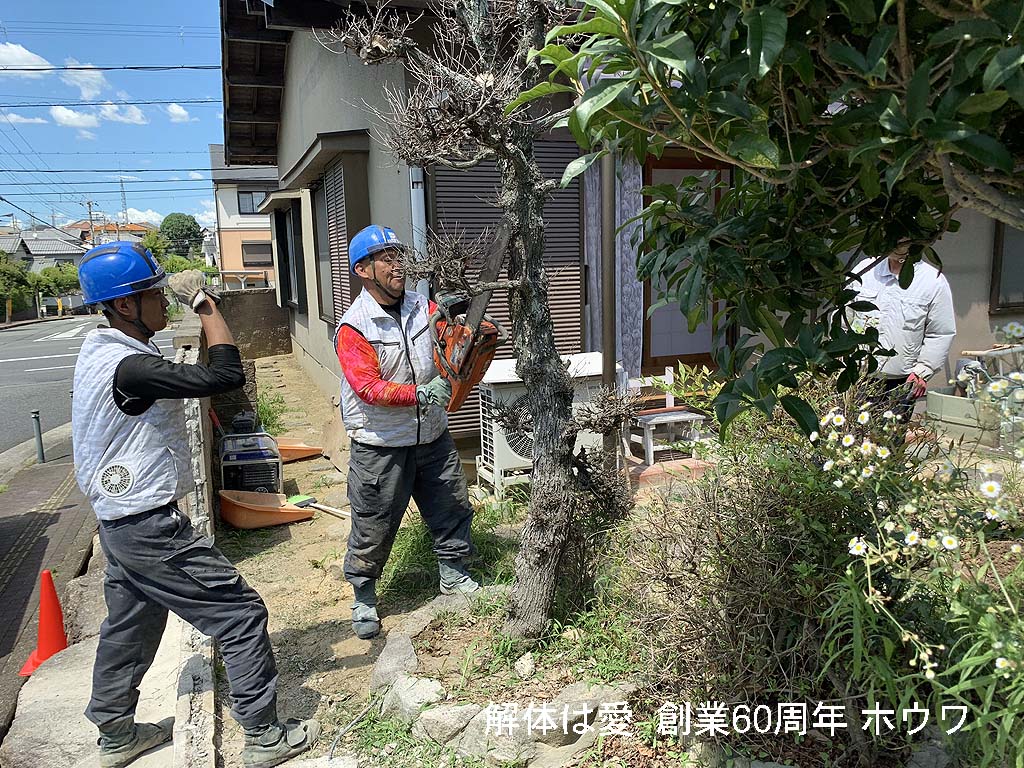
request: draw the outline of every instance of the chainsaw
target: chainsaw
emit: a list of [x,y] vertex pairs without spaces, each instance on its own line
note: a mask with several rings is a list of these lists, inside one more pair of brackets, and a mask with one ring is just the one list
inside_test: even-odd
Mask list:
[[[453,413],[462,406],[474,387],[481,381],[494,357],[498,347],[508,339],[507,331],[498,321],[485,313],[493,291],[485,290],[471,298],[459,293],[440,293],[434,298],[437,308],[430,318],[430,326],[435,364],[441,375],[452,384],[452,394],[445,411]],[[478,280],[484,284],[493,283],[498,277],[509,238],[508,230],[502,223],[487,255]]]

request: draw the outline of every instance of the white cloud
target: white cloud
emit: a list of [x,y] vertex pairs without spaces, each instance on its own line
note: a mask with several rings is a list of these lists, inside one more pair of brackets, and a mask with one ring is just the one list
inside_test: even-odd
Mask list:
[[178,123],[183,123],[195,121],[198,121],[198,118],[191,117],[188,111],[177,103],[172,103],[166,107],[171,122]]
[[83,129],[78,131],[77,136],[79,139],[86,140],[94,140],[97,138],[95,133]]
[[3,113],[6,120],[13,124],[45,124],[49,121],[40,117],[28,117],[14,113],[9,113]]
[[146,125],[149,121],[139,107],[132,105],[118,105],[108,102],[100,107],[100,116],[102,120],[138,125]]
[[203,180],[204,176],[200,173],[193,171],[189,173],[189,179],[194,180]]
[[164,215],[154,210],[150,209],[143,211],[135,208],[129,207],[127,211],[129,222],[136,223],[144,222],[159,226],[164,218]]
[[50,113],[55,123],[61,126],[81,129],[98,127],[99,121],[95,114],[76,111],[63,106],[54,106],[50,108]]
[[129,100],[131,97],[127,92],[119,89],[116,93],[117,98],[124,101]]
[[[61,77],[63,82],[79,89],[83,99],[94,99],[109,85],[101,71],[94,69],[80,70],[62,72]],[[73,58],[69,58],[65,60],[65,66],[82,67],[93,67],[93,65],[80,62]]]
[[216,208],[214,200],[207,199],[199,201],[203,211],[193,214],[201,227],[210,228],[216,226]]
[[181,180],[180,177],[176,176],[172,176],[171,179],[173,181],[179,181]]
[[134,181],[141,181],[141,177],[130,175],[112,175],[108,177],[115,180]]
[[[49,61],[18,44],[9,43],[0,43],[0,67],[47,67],[52,66]],[[46,76],[47,72],[4,72],[0,68],[0,76],[31,78],[41,78]]]

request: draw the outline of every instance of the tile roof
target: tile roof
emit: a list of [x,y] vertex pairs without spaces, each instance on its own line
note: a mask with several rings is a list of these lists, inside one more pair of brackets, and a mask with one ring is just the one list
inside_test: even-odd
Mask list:
[[21,240],[21,235],[2,235],[0,238],[0,251],[10,254],[14,253],[19,247]]
[[74,255],[84,253],[86,249],[82,245],[64,240],[45,238],[24,238],[24,243],[29,253],[33,256],[58,255],[63,255],[67,254]]

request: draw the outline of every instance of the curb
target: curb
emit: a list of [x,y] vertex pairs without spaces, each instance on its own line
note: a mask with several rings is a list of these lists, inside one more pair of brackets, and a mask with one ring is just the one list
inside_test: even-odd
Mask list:
[[4,324],[0,323],[0,332],[13,329],[51,321],[66,319],[71,319],[77,317],[88,317],[88,315],[80,315],[68,314],[61,316],[56,316],[19,321],[8,324]]
[[[22,470],[36,463],[36,451],[35,438],[30,438],[0,454],[0,483],[6,483],[15,475]],[[64,442],[70,440],[72,431],[70,422],[46,431],[43,436],[44,452],[49,451]]]
[[215,652],[213,640],[183,621],[179,647],[179,670],[173,744],[173,768],[215,768],[217,753],[214,739],[216,731],[214,656]]

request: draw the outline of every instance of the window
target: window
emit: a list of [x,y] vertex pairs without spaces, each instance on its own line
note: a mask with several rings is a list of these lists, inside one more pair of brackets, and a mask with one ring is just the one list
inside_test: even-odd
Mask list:
[[322,183],[313,193],[315,238],[316,246],[316,272],[320,319],[328,323],[331,327],[332,333],[335,322],[334,311],[334,299],[332,287],[331,259],[327,204],[326,186]]
[[267,196],[265,191],[240,191],[237,192],[238,198],[238,207],[240,215],[259,215],[257,209]]
[[262,242],[242,242],[242,264],[246,267],[264,267],[273,265],[272,252],[272,244],[268,241]]
[[990,300],[990,313],[995,314],[1003,312],[1024,312],[1024,231],[1009,227],[1000,222],[996,222]]
[[294,199],[289,208],[276,211],[274,215],[274,228],[277,245],[280,289],[280,295],[284,304],[302,313],[306,312],[305,278],[303,264],[301,205],[299,199]]

